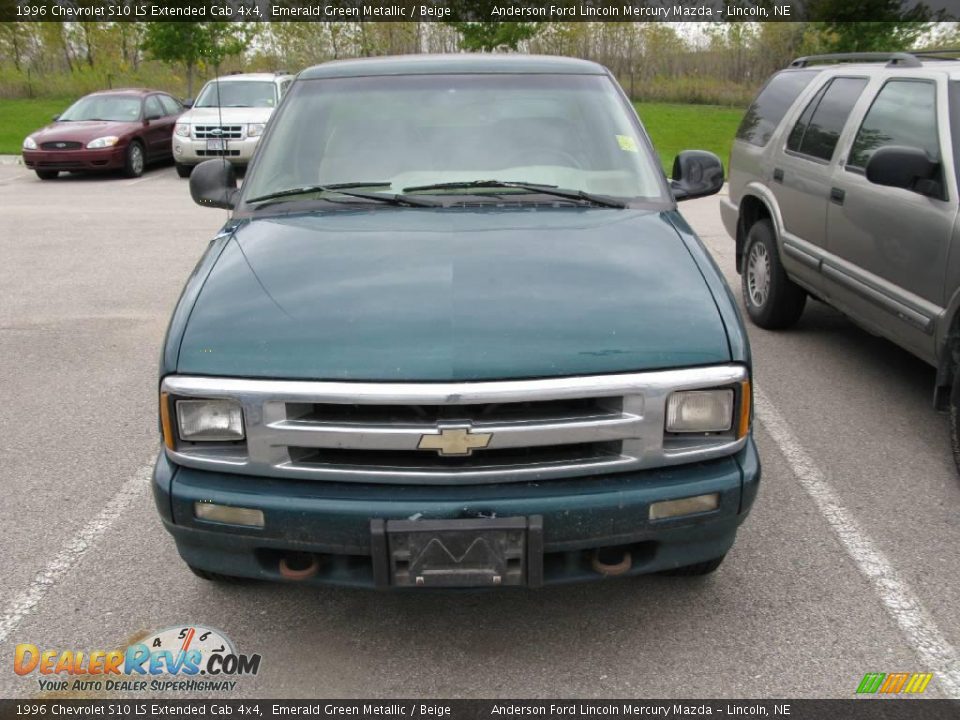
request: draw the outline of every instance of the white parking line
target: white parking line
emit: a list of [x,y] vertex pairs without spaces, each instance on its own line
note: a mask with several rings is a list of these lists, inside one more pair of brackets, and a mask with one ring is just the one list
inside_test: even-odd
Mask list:
[[59,552],[34,578],[28,586],[5,605],[0,616],[0,643],[4,642],[36,607],[47,593],[60,582],[81,559],[99,537],[103,535],[133,502],[138,499],[150,482],[153,461],[140,468],[122,486],[101,511],[66,543]]
[[164,173],[158,170],[150,173],[151,174],[146,174],[137,179],[131,180],[123,184],[126,187],[136,185],[141,183],[159,178],[171,173]]
[[754,386],[756,415],[768,433],[775,441],[803,488],[812,499],[861,573],[871,582],[889,614],[898,625],[924,667],[917,670],[934,672],[936,681],[943,694],[952,699],[960,699],[960,657],[933,621],[918,598],[878,547],[864,532],[844,507],[822,472],[800,443],[787,422],[763,392]]

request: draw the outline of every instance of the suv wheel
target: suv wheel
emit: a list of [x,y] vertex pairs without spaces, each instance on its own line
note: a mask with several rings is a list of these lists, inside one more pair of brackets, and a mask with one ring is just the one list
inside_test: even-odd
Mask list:
[[950,395],[949,412],[952,450],[954,459],[957,466],[958,472],[960,472],[960,372],[954,379]]
[[145,158],[143,146],[139,142],[135,141],[129,144],[127,149],[124,170],[124,176],[131,178],[135,178],[140,177],[143,173],[145,165]]
[[794,325],[802,314],[806,300],[806,292],[788,278],[781,264],[774,231],[770,220],[764,219],[753,224],[748,232],[741,275],[743,300],[749,316],[756,325],[768,329],[781,329]]
[[193,167],[190,165],[186,165],[177,163],[175,167],[178,177],[183,178],[189,178],[191,174]]

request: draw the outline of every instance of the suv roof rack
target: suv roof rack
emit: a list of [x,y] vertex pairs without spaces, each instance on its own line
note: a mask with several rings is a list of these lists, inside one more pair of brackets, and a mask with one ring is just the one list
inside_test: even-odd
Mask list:
[[[943,60],[947,61],[960,59],[960,49],[952,48],[947,48],[945,49],[932,49],[911,51],[911,54],[926,59],[939,60]],[[943,56],[949,56],[954,56],[952,57],[940,57]]]
[[887,66],[922,67],[920,60],[913,54],[905,52],[860,52],[856,53],[838,53],[806,56],[798,58],[791,62],[789,68],[801,68],[816,64],[856,62],[886,62]]

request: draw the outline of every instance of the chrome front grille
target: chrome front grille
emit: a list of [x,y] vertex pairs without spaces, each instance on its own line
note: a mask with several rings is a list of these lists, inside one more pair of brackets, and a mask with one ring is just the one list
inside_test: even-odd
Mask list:
[[196,139],[242,139],[244,127],[243,125],[197,125],[193,127]]
[[748,374],[742,365],[719,366],[618,375],[515,381],[452,383],[381,383],[248,380],[174,376],[165,378],[162,389],[174,402],[179,398],[230,398],[243,405],[246,441],[238,444],[181,443],[168,452],[175,462],[192,467],[258,475],[378,483],[455,484],[528,481],[623,471],[702,460],[733,453],[745,444],[733,431],[674,440],[664,435],[664,409],[668,395],[677,390],[730,386],[739,392]]

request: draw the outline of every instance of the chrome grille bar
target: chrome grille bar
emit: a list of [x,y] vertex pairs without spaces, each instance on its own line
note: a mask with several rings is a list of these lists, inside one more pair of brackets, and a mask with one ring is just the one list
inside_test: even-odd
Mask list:
[[[710,435],[679,445],[664,442],[664,416],[667,397],[674,391],[737,385],[749,377],[743,365],[727,365],[602,376],[454,383],[390,383],[262,380],[179,376],[167,376],[161,388],[175,398],[228,398],[242,403],[246,434],[245,454],[215,446],[180,443],[169,455],[176,463],[198,468],[257,475],[308,478],[321,480],[388,483],[455,484],[527,481],[648,468],[714,458],[736,452],[746,442],[730,433]],[[460,459],[418,447],[422,437],[436,434],[447,426],[467,427],[471,433],[491,434],[487,445]],[[446,408],[438,421],[409,421],[422,406]],[[491,420],[484,421],[484,409],[500,410],[504,404],[510,412],[493,412]],[[370,406],[352,415],[348,406]],[[563,400],[576,401],[564,412]]]
[[196,139],[241,139],[243,136],[243,125],[194,125],[194,131]]

